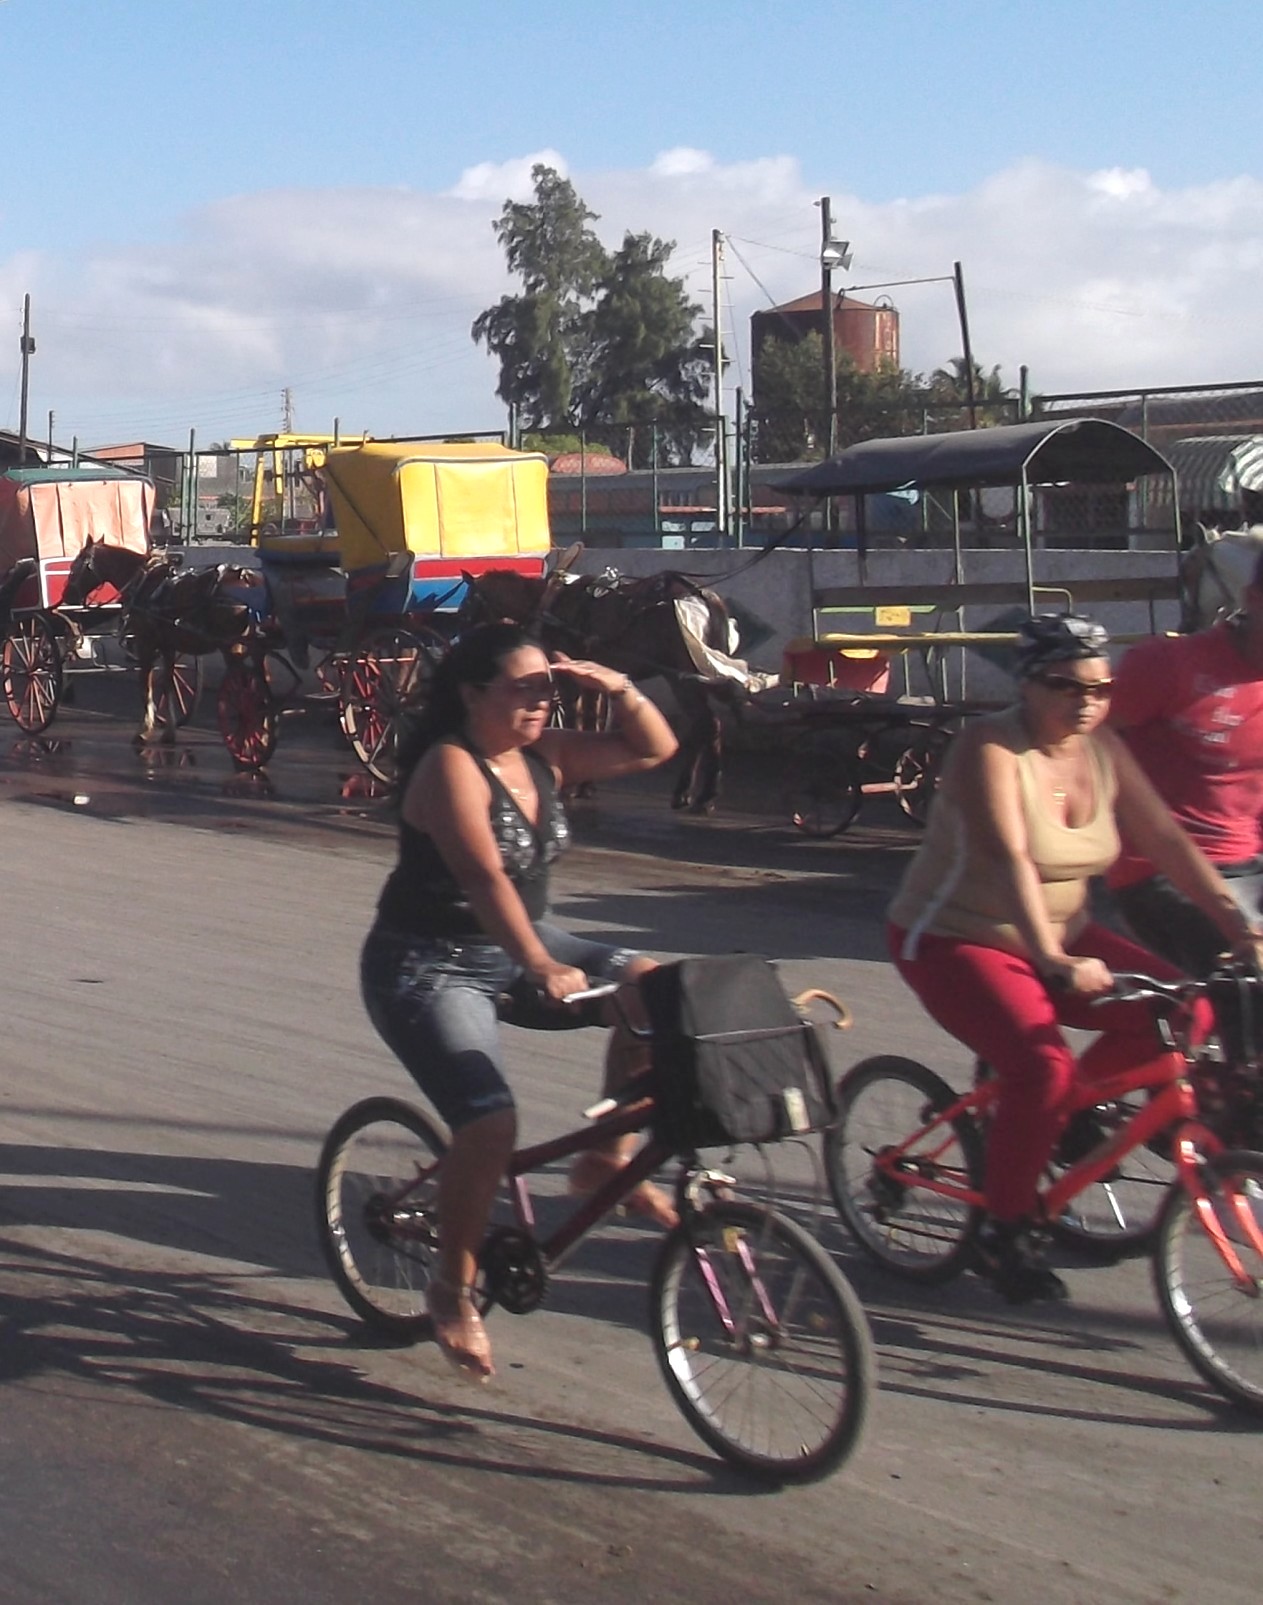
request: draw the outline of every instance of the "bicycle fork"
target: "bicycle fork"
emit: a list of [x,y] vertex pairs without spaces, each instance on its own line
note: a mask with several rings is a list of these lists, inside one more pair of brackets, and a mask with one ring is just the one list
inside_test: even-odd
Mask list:
[[[1238,1288],[1254,1298],[1263,1294],[1262,1282],[1247,1271],[1226,1231],[1205,1177],[1205,1156],[1224,1152],[1223,1145],[1206,1127],[1190,1122],[1179,1130],[1174,1143],[1173,1154],[1180,1183],[1191,1199],[1200,1224],[1222,1259]],[[1230,1194],[1233,1214],[1245,1241],[1263,1263],[1263,1236],[1248,1199],[1234,1187]]]
[[[741,1227],[727,1227],[724,1231],[724,1250],[735,1254],[743,1274],[745,1286],[770,1332],[779,1332],[781,1325],[750,1247],[748,1235]],[[753,1347],[748,1330],[743,1333],[741,1328],[749,1323],[733,1312],[707,1248],[694,1240],[691,1248],[717,1316],[730,1339]],[[691,1179],[687,1191],[688,1202],[696,1208],[697,1193],[704,1187],[715,1193],[734,1186],[734,1178],[709,1170]]]

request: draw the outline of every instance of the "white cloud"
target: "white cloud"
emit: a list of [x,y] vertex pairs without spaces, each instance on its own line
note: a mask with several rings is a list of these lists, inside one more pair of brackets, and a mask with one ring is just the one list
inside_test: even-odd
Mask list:
[[[224,435],[277,426],[281,386],[292,386],[300,427],[321,428],[336,414],[347,429],[392,432],[495,428],[503,423],[492,364],[468,337],[472,318],[511,288],[491,226],[506,198],[529,199],[531,167],[540,160],[567,171],[559,153],[545,151],[468,168],[445,194],[398,188],[283,190],[232,196],[174,223],[168,238],[78,261],[14,256],[0,265],[11,306],[32,290],[39,351],[32,368],[32,417],[55,407],[61,428],[88,439]],[[852,284],[949,276],[957,259],[963,264],[975,356],[1013,381],[1024,363],[1038,391],[1213,382],[1263,375],[1263,335],[1254,304],[1263,255],[1263,182],[1236,174],[1198,188],[1163,191],[1143,169],[1077,172],[1026,159],[965,192],[863,200],[833,186],[834,231],[853,242]],[[664,150],[646,169],[569,172],[609,245],[644,228],[678,243],[674,263],[710,316],[712,229],[725,234],[725,333],[735,353],[731,382],[749,384],[745,333],[751,311],[818,287],[819,213],[795,159],[781,155],[726,165],[704,150]],[[960,350],[952,285],[940,283],[886,289],[901,311],[904,365],[926,372]]]

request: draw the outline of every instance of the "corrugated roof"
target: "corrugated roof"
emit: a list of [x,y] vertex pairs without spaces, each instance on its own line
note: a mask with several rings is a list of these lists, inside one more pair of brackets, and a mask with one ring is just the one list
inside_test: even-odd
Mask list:
[[[1177,475],[1179,506],[1197,512],[1214,510],[1240,510],[1242,491],[1263,492],[1263,434],[1188,437],[1170,443],[1163,449]],[[1169,483],[1154,487],[1150,500],[1160,505],[1170,500]]]

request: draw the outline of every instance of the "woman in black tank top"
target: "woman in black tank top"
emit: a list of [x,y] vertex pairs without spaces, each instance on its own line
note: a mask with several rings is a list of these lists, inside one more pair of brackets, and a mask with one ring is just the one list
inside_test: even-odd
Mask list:
[[[513,984],[524,982],[553,1006],[597,977],[634,981],[653,961],[572,935],[547,921],[549,868],[570,838],[559,796],[561,787],[655,767],[674,755],[676,741],[658,709],[615,670],[555,655],[553,661],[517,626],[498,623],[466,633],[438,667],[423,724],[401,754],[400,857],[383,890],[362,959],[362,986],[369,1017],[453,1130],[441,1178],[439,1271],[427,1294],[439,1346],[463,1374],[481,1380],[493,1371],[486,1334],[471,1296],[479,1244],[517,1131],[513,1100],[499,1063],[496,1002]],[[614,709],[614,729],[602,734],[548,729],[553,674],[567,674],[579,688],[607,694]],[[631,1157],[635,1136],[607,1152],[585,1156],[571,1183],[591,1191]],[[606,1091],[624,1082],[639,1056],[628,1032],[614,1030],[607,1056]],[[645,1183],[627,1202],[663,1225],[674,1213],[661,1191]]]

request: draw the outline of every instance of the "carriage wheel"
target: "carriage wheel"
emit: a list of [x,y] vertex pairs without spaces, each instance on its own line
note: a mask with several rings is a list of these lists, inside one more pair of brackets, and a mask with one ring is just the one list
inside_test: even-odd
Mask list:
[[832,734],[815,732],[799,742],[792,754],[786,805],[792,825],[805,834],[820,838],[837,836],[854,821],[862,801],[859,761],[853,745]]
[[222,739],[235,765],[243,769],[259,769],[267,764],[275,748],[277,723],[275,706],[263,669],[250,660],[231,662],[226,668],[217,699],[217,716]]
[[602,733],[611,729],[613,721],[613,701],[605,692],[582,692],[575,695],[563,695],[559,689],[555,689],[548,722],[550,728]]
[[921,826],[925,825],[951,735],[946,729],[932,727],[919,732],[906,749],[901,752],[894,765],[893,778],[898,805],[909,819]]
[[204,673],[201,657],[189,654],[180,654],[173,660],[169,681],[163,684],[156,697],[159,722],[181,728],[190,722],[195,713],[204,685]]
[[381,630],[368,637],[350,663],[343,681],[340,716],[343,731],[356,756],[373,778],[391,785],[396,775],[399,737],[404,716],[422,711],[428,701],[434,669],[449,643],[436,630]]
[[42,614],[35,613],[13,621],[0,654],[0,676],[7,705],[14,720],[25,733],[35,735],[47,728],[55,715],[62,695],[64,674],[62,648],[50,620]]

